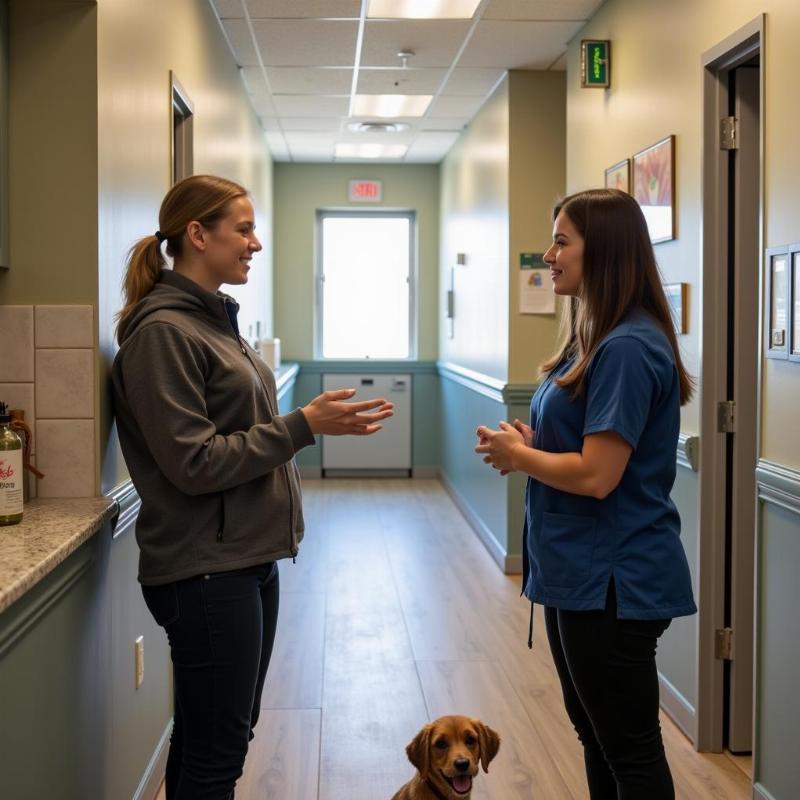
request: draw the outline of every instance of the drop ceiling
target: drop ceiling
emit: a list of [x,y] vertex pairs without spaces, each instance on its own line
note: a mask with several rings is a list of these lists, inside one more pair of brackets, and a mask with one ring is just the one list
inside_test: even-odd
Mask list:
[[[394,163],[439,163],[509,69],[564,70],[566,45],[601,4],[603,0],[480,0],[471,19],[403,19],[370,17],[370,0],[211,0],[266,136],[275,161],[300,162],[359,162],[352,144],[387,145],[396,156],[374,157],[379,148],[368,148],[373,160]],[[422,116],[377,117],[374,112],[356,115],[363,95],[399,95],[413,95],[412,104],[426,108]],[[353,131],[356,122],[402,123],[395,132]],[[385,98],[375,108],[391,108],[399,98]]]

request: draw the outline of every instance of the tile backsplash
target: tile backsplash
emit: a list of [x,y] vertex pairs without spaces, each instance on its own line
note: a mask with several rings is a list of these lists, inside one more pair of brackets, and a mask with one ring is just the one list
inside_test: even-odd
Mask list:
[[54,305],[0,306],[0,339],[4,344],[0,359],[0,400],[25,411],[25,420],[33,434],[33,462],[46,476],[42,479],[31,481],[33,497],[83,497],[96,495],[95,456],[95,364],[93,306]]

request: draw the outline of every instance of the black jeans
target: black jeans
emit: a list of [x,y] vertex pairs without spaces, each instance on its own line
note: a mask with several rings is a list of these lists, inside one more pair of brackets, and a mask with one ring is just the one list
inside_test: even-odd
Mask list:
[[616,616],[616,593],[612,579],[605,611],[573,611],[545,608],[546,629],[555,665],[561,682],[567,712],[582,744],[591,800],[674,800],[674,788],[662,741],[659,719],[659,690],[655,657],[657,640],[672,620],[619,620]]
[[173,664],[175,705],[174,722],[166,770],[166,794],[168,800],[232,800],[236,781],[242,773],[249,742],[259,716],[261,695],[274,641],[279,606],[279,581],[277,563],[271,563],[227,572],[199,576],[165,585],[142,587],[145,601],[158,624],[166,629]]

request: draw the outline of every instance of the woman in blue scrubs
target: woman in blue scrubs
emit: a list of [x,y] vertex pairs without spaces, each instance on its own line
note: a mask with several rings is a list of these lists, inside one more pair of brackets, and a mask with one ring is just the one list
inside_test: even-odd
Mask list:
[[477,452],[503,475],[515,470],[527,474],[523,586],[527,599],[544,606],[547,633],[569,716],[583,745],[591,800],[674,800],[674,789],[659,726],[659,690],[655,656],[657,641],[674,617],[696,613],[688,565],[680,539],[680,518],[670,495],[675,477],[680,408],[692,397],[692,380],[683,365],[644,216],[637,202],[625,192],[601,189],[567,196],[554,210],[553,244],[545,254],[555,293],[569,297],[564,338],[555,355],[541,366],[541,383],[531,402],[531,424],[501,422],[499,431],[479,426]]

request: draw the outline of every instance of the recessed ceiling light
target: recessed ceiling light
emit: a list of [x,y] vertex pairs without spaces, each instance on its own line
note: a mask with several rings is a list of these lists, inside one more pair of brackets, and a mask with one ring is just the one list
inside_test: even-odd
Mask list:
[[411,126],[407,123],[399,122],[365,121],[355,122],[347,124],[348,130],[359,133],[393,133],[405,131]]
[[419,117],[423,116],[433,98],[433,95],[413,95],[386,94],[382,95],[355,95],[351,116],[389,118],[394,117]]
[[367,17],[374,18],[463,19],[472,18],[480,0],[370,0]]
[[407,146],[402,145],[365,144],[339,143],[335,145],[335,158],[366,158],[370,159],[385,158],[402,158],[407,152]]

